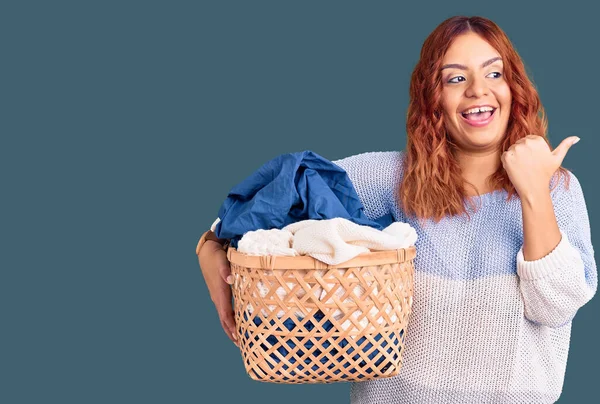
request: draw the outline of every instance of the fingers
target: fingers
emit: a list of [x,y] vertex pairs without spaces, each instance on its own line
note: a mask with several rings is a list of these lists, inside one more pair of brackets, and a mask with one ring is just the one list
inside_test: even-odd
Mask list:
[[217,310],[223,330],[234,344],[238,345],[236,327],[233,309],[231,303],[231,298],[232,296],[230,286],[222,283],[219,289],[219,295],[217,299]]
[[227,253],[222,249],[221,245],[211,240],[208,240],[207,245],[210,241],[210,245],[206,246],[210,254],[216,257],[218,269],[219,274],[223,281],[228,284],[233,284],[233,278],[231,275],[231,268],[229,262],[227,258]]
[[235,327],[235,322],[234,318],[233,311],[231,311],[221,314],[221,324],[224,331],[227,335],[230,340],[237,346],[239,346],[237,338],[237,335]]
[[233,284],[233,277],[231,274],[231,270],[230,265],[227,263],[221,265],[219,270],[221,277],[226,284],[231,285]]
[[220,244],[209,239],[201,249],[199,257],[201,269],[206,283],[209,289],[211,299],[215,305],[223,330],[234,344],[238,346],[237,336],[234,313],[232,306],[232,293],[230,285],[233,281],[231,274],[231,268],[226,253]]

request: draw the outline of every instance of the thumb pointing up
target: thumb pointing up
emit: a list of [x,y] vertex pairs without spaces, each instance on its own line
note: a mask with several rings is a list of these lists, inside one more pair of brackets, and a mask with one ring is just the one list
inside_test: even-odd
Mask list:
[[563,140],[555,149],[552,153],[556,158],[558,166],[562,165],[562,162],[571,146],[578,142],[580,138],[576,136],[572,136]]

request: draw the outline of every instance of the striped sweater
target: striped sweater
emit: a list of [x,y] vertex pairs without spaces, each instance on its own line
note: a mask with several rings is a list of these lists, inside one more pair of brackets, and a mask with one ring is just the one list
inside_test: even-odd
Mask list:
[[350,395],[352,404],[436,403],[554,403],[561,394],[566,368],[572,320],[578,309],[592,298],[597,288],[597,273],[586,206],[580,183],[572,173],[569,190],[565,189],[563,180],[552,192],[552,200],[562,239],[552,252],[537,261],[525,261],[522,253],[523,237],[521,205],[518,197],[507,203],[507,191],[499,190],[476,197],[477,210],[467,207],[471,216],[470,221],[464,217],[447,217],[436,223],[429,219],[424,227],[404,216],[394,197],[401,179],[403,152],[369,152],[333,161],[347,172],[365,208],[366,214],[371,220],[391,213],[395,220],[409,223],[417,232],[413,306],[406,337],[402,368],[396,377],[351,383]]

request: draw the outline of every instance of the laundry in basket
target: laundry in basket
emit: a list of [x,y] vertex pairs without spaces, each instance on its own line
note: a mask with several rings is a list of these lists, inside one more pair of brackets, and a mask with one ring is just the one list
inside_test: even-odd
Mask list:
[[[412,300],[415,246],[370,252],[368,245],[347,256],[344,262],[330,264],[309,255],[288,256],[282,255],[249,255],[237,251],[239,241],[248,231],[279,229],[295,224],[299,241],[307,220],[342,219],[380,231],[394,221],[390,214],[372,220],[365,215],[363,206],[344,169],[312,152],[306,151],[282,155],[270,161],[232,190],[219,211],[219,220],[214,230],[217,237],[231,239],[231,244],[227,253],[234,279],[232,287],[238,341],[247,372],[255,380],[284,383],[328,383],[338,381],[357,381],[396,375],[401,367],[401,356]],[[335,260],[343,256],[337,251],[314,251],[319,254],[329,254]]]
[[[228,257],[234,279],[232,287],[238,342],[247,373],[255,380],[279,383],[327,383],[343,381],[361,381],[381,377],[390,377],[398,374],[402,363],[402,352],[412,304],[415,246],[403,249],[364,253],[342,264],[330,265],[308,256],[252,256],[238,252],[233,246],[228,249]],[[322,288],[325,293],[316,298],[313,288]],[[266,293],[259,292],[258,283],[269,287]],[[281,287],[287,292],[281,298],[276,292]],[[356,290],[364,291],[357,296]]]
[[[307,255],[329,264],[338,264],[372,250],[389,250],[409,247],[416,244],[417,232],[408,223],[396,222],[391,224],[382,231],[366,226],[359,225],[341,217],[327,220],[306,220],[291,224],[282,229],[262,230],[252,231],[245,234],[239,242],[238,251],[250,255],[283,255],[290,256]],[[325,300],[326,290],[321,287],[316,287],[312,289],[314,295],[321,300]],[[257,287],[261,295],[265,296],[271,286],[258,282]],[[353,291],[355,295],[360,297],[365,292],[358,284]],[[275,291],[281,299],[286,295],[285,289],[281,286]],[[305,292],[303,288],[297,291],[296,298],[302,298]],[[334,314],[334,318],[340,319],[343,313],[338,309]],[[340,288],[334,293],[340,298],[343,294],[344,290]],[[303,317],[302,312],[296,310],[295,315],[299,318]],[[348,320],[341,326],[345,329],[350,326]],[[376,314],[377,308],[372,306],[371,313]],[[362,312],[356,311],[353,316],[360,316]],[[277,314],[280,318],[284,313],[280,310]],[[251,304],[248,309],[250,313],[254,310]],[[316,270],[321,276],[325,270]],[[340,274],[346,269],[337,269]],[[360,320],[366,324],[367,318]],[[376,289],[372,293],[379,293]],[[292,288],[291,282],[288,287]],[[331,298],[327,301],[331,303]]]
[[230,240],[233,247],[238,247],[237,243],[246,232],[261,229],[269,230],[274,228],[281,229],[289,224],[309,219],[320,219],[345,218],[357,224],[369,226],[381,230],[393,221],[390,214],[372,220],[366,216],[363,206],[346,172],[334,163],[311,151],[304,151],[280,155],[266,163],[240,183],[232,188],[219,210],[219,220],[214,231],[217,237]]

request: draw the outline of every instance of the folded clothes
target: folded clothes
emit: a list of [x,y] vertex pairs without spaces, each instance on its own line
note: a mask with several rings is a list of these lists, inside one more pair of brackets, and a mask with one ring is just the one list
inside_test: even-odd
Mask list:
[[231,245],[237,248],[238,242],[245,233],[256,230],[281,229],[290,224],[308,219],[330,219],[338,217],[347,219],[357,224],[369,226],[379,230],[391,223],[391,214],[372,220],[364,214],[364,208],[348,175],[341,167],[311,151],[283,154],[269,161],[231,190],[221,207],[218,215],[220,219],[214,230],[217,237],[231,240]]
[[[405,223],[393,223],[393,216],[389,214],[372,220],[365,215],[364,208],[348,175],[341,167],[311,151],[284,154],[272,159],[231,190],[219,211],[219,218],[213,225],[216,236],[230,240],[232,246],[243,252],[260,255],[309,255],[327,264],[339,264],[369,250],[381,250],[405,248],[415,243],[417,233]],[[311,291],[315,300],[320,299],[332,303],[332,299],[344,295],[343,288],[338,288],[333,296],[328,292],[334,285],[335,279],[330,275],[342,270],[318,270],[316,274],[327,287],[315,286]],[[263,298],[273,286],[258,282],[257,291]],[[353,298],[359,298],[365,292],[361,286],[355,286]],[[275,297],[286,297],[285,289],[279,286]],[[306,296],[307,290],[295,292],[298,297]],[[343,317],[339,309],[335,314],[336,320]],[[276,315],[281,318],[286,313],[281,309]],[[352,316],[357,317],[363,314],[357,309]],[[292,282],[286,282],[290,289],[296,285]],[[350,327],[350,320],[346,319],[343,324]],[[365,327],[367,319],[363,318],[360,323]],[[266,306],[271,311],[276,310],[275,306]],[[298,310],[295,315],[302,317],[303,313]],[[378,314],[374,307],[369,314]],[[352,299],[347,293],[345,303]],[[389,313],[392,308],[388,307],[384,311]],[[248,311],[252,312],[253,308],[249,304]]]

